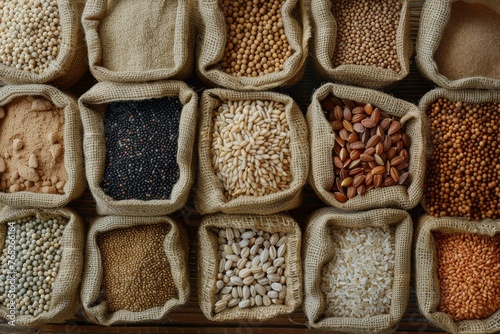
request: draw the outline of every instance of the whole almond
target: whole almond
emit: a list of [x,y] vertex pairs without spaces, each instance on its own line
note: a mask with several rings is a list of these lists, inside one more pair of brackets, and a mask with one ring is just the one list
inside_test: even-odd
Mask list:
[[339,135],[342,140],[347,141],[349,136],[349,132],[343,128],[339,131]]
[[362,174],[363,172],[363,168],[359,167],[358,167],[351,169],[349,172],[349,176],[357,176],[359,175],[364,177],[364,174]]
[[371,147],[371,148],[366,149],[364,153],[364,154],[372,156],[375,152],[375,148]]
[[389,118],[384,118],[380,123],[380,125],[384,131],[388,131],[387,130],[391,124],[391,119]]
[[397,149],[395,147],[391,147],[386,153],[388,161],[389,160],[390,160],[394,158],[397,154]]
[[383,143],[384,149],[384,151],[388,151],[392,146],[392,142],[390,136],[386,136]]
[[368,186],[372,185],[373,183],[373,174],[370,172],[365,175],[365,185]]
[[393,145],[400,141],[401,139],[401,135],[400,133],[396,133],[391,135],[390,135],[392,143],[393,143]]
[[348,140],[346,140],[350,143],[351,143],[355,142],[359,140],[359,137],[357,133],[351,133],[349,136]]
[[350,156],[348,156],[352,159],[350,160],[355,160],[359,159],[362,151],[360,150],[353,149],[355,150],[351,150]]

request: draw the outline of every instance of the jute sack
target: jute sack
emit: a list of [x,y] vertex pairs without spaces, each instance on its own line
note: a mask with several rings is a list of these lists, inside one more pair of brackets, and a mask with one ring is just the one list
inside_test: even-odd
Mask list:
[[[302,279],[300,251],[301,243],[301,233],[300,228],[292,218],[283,214],[265,216],[253,215],[228,215],[220,213],[204,217],[198,231],[198,297],[201,309],[204,315],[211,321],[221,322],[235,320],[246,320],[263,321],[280,315],[292,313],[302,302]],[[273,304],[266,306],[257,306],[246,308],[233,307],[227,308],[219,313],[215,314],[215,299],[217,275],[219,266],[218,236],[212,229],[229,228],[259,229],[269,233],[285,232],[287,236],[285,259],[285,272],[287,293],[283,305]]]
[[82,19],[88,49],[89,67],[94,77],[99,81],[124,82],[142,82],[169,79],[182,79],[187,77],[191,74],[194,60],[194,50],[196,27],[194,20],[194,5],[192,0],[160,1],[155,0],[139,1],[130,0],[126,1],[112,0],[88,0],[85,6]]
[[[248,213],[271,214],[295,208],[299,206],[302,201],[302,188],[306,182],[309,166],[309,152],[307,142],[307,127],[301,111],[293,99],[288,96],[272,92],[239,92],[222,89],[205,90],[201,98],[201,115],[198,146],[199,164],[197,185],[196,208],[202,214],[213,213],[221,211],[225,213]],[[268,100],[282,102],[285,106],[285,110],[289,128],[292,181],[288,189],[261,196],[253,196],[243,195],[228,201],[224,195],[223,183],[215,174],[212,163],[211,146],[213,128],[212,111],[220,106],[225,98],[233,101],[244,100]]]
[[[351,210],[362,210],[380,207],[391,207],[405,209],[410,209],[417,205],[421,198],[423,191],[423,184],[425,172],[425,154],[426,142],[424,134],[424,114],[413,104],[374,90],[327,83],[319,88],[314,94],[306,116],[310,134],[311,164],[311,171],[309,177],[309,182],[319,197],[328,205],[342,209]],[[401,124],[405,127],[405,131],[411,139],[411,144],[409,150],[409,173],[410,183],[408,187],[399,185],[387,187],[371,189],[361,196],[356,196],[343,203],[336,200],[330,190],[334,183],[333,148],[335,141],[335,135],[328,120],[323,113],[320,102],[331,94],[338,98],[343,98],[365,103],[369,103],[394,116],[401,117]]]
[[[441,88],[437,88],[425,94],[421,99],[419,103],[419,108],[424,116],[426,115],[427,109],[431,105],[437,100],[441,98],[446,98],[452,101],[459,101],[471,103],[486,103],[500,100],[500,90],[448,90]],[[421,204],[428,214],[429,211],[425,203],[425,196],[422,196]],[[427,156],[431,155],[433,149],[430,145],[427,149]],[[426,125],[425,128],[430,130],[430,125]],[[429,139],[429,146],[431,141]],[[427,122],[427,116],[426,118],[426,124]]]
[[[314,212],[310,218],[305,232],[304,245],[302,252],[304,267],[304,290],[305,296],[303,310],[309,321],[309,326],[314,328],[331,330],[348,333],[390,333],[395,330],[406,309],[409,296],[411,259],[411,245],[413,233],[413,226],[411,218],[407,212],[395,209],[378,209],[354,213],[347,213],[331,208],[324,208]],[[395,254],[394,273],[392,291],[392,299],[389,314],[380,315],[363,318],[333,317],[325,317],[324,313],[327,309],[327,302],[324,294],[321,290],[322,274],[322,268],[335,257],[331,243],[330,227],[363,228],[389,226],[395,226]]]
[[396,46],[398,59],[401,65],[401,71],[398,73],[392,70],[373,66],[351,65],[341,65],[334,68],[332,60],[336,50],[337,30],[337,24],[332,11],[332,1],[326,0],[312,0],[311,5],[311,13],[313,29],[313,42],[312,59],[315,70],[322,76],[330,79],[355,85],[373,88],[381,88],[389,85],[401,80],[408,75],[410,67],[410,61],[413,51],[413,46],[410,35],[409,0],[400,0],[401,5],[400,19],[396,34]]
[[500,221],[487,220],[479,222],[472,222],[462,218],[454,218],[450,217],[442,218],[437,218],[427,215],[422,217],[418,225],[417,230],[414,255],[415,267],[415,288],[420,312],[430,321],[435,325],[445,330],[450,333],[459,334],[473,334],[494,333],[500,331],[500,309],[488,318],[483,320],[467,320],[454,322],[448,314],[437,311],[440,301],[440,286],[437,274],[436,244],[432,232],[439,231],[445,233],[469,233],[483,235],[493,236],[500,233]]
[[31,207],[48,208],[61,207],[78,198],[85,191],[86,183],[83,167],[82,136],[82,129],[79,110],[76,99],[71,96],[60,91],[54,87],[46,85],[30,84],[26,85],[8,85],[0,88],[0,106],[8,105],[14,98],[31,95],[44,97],[51,101],[56,107],[61,108],[64,115],[64,143],[63,148],[64,160],[64,164],[67,174],[67,180],[64,186],[64,194],[46,194],[23,191],[12,193],[8,193],[0,192],[0,201],[4,204],[16,207]]
[[[425,1],[421,11],[420,26],[418,33],[416,45],[416,64],[423,76],[440,86],[449,89],[464,89],[468,88],[475,89],[500,89],[500,80],[498,79],[483,77],[471,77],[455,80],[451,80],[440,73],[434,57],[434,55],[440,44],[442,36],[450,18],[452,1],[448,0],[434,0],[430,1]],[[497,1],[481,0],[465,0],[469,3],[480,3],[492,8],[500,13],[500,5]],[[478,36],[479,39],[484,36]]]
[[309,49],[308,44],[311,33],[311,27],[309,22],[307,1],[301,0],[285,0],[281,12],[285,33],[293,52],[283,65],[283,70],[258,77],[237,77],[226,73],[220,68],[219,63],[223,58],[227,34],[224,16],[217,0],[198,0],[199,30],[199,37],[197,48],[197,58],[196,71],[199,77],[208,85],[210,84],[241,91],[256,90],[267,90],[278,87],[291,86],[297,83],[303,76]]
[[[107,216],[97,218],[92,224],[87,236],[85,254],[84,272],[82,281],[81,298],[84,315],[91,321],[97,324],[108,326],[122,324],[153,322],[161,322],[165,321],[169,313],[187,302],[190,294],[188,257],[188,250],[189,246],[187,234],[184,228],[168,217],[129,217]],[[134,312],[124,309],[109,313],[106,300],[100,300],[101,295],[103,272],[101,254],[97,242],[97,237],[101,234],[114,230],[128,228],[141,225],[159,224],[167,224],[170,228],[164,240],[164,249],[173,280],[177,290],[177,296],[169,300],[161,307],[155,307],[139,312]]]
[[[98,215],[161,216],[175,211],[183,207],[187,200],[194,180],[195,170],[194,151],[196,130],[197,108],[198,98],[195,92],[184,83],[179,81],[159,81],[148,83],[115,83],[103,82],[95,85],[79,99],[84,130],[84,151],[87,177],[90,189],[96,202],[96,207]],[[147,201],[134,199],[120,200],[115,200],[104,192],[101,186],[105,170],[106,154],[106,145],[103,121],[107,104],[116,101],[132,101],[166,97],[177,97],[183,106],[180,119],[177,158],[180,173],[179,178],[172,190],[169,200],[153,200]]]
[[[47,323],[62,323],[73,317],[78,307],[80,306],[79,293],[83,264],[84,242],[84,228],[80,217],[73,211],[67,208],[47,209],[17,209],[10,207],[5,207],[0,214],[0,253],[5,245],[7,233],[7,223],[15,220],[34,216],[46,220],[60,216],[67,219],[62,235],[61,248],[63,250],[60,262],[58,273],[52,286],[51,298],[49,304],[49,310],[43,312],[37,316],[20,315],[16,313],[15,324],[18,326],[32,326],[43,325]],[[10,313],[4,305],[0,305],[0,318],[7,319]]]
[[0,63],[0,80],[9,84],[28,84],[33,83],[54,85],[62,89],[66,89],[74,85],[86,72],[88,68],[87,61],[87,50],[84,41],[84,33],[80,21],[81,16],[84,4],[84,0],[59,0],[57,3],[61,28],[61,39],[59,47],[59,51],[55,59],[51,61],[49,67],[39,74],[30,71],[26,71]]

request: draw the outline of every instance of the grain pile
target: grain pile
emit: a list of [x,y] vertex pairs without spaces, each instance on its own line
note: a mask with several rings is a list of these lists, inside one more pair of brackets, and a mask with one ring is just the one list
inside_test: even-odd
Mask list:
[[336,21],[337,31],[337,39],[333,56],[333,67],[350,64],[366,66],[372,66],[390,69],[398,73],[401,72],[401,65],[397,55],[396,42],[396,36],[400,18],[401,4],[398,0],[363,0],[359,1],[343,0],[333,0],[332,12]]
[[363,195],[368,189],[391,186],[404,184],[409,178],[408,168],[409,164],[409,154],[408,150],[411,143],[410,137],[406,134],[399,118],[390,115],[376,107],[369,104],[342,99],[343,100],[330,96],[320,102],[323,110],[335,134],[335,143],[333,149],[333,162],[335,173],[335,180],[331,189],[336,200],[343,203],[357,195]]
[[218,235],[219,255],[219,267],[217,275],[215,301],[215,313],[219,313],[229,308],[237,307],[244,308],[267,306],[274,304],[281,305],[285,303],[287,291],[285,272],[286,267],[285,258],[287,243],[287,235],[283,232],[271,234],[262,230],[239,228],[226,228],[212,231]]
[[330,230],[334,252],[334,258],[325,265],[322,270],[321,290],[326,296],[327,306],[324,317],[339,317],[362,318],[389,313],[392,299],[392,286],[394,273],[395,251],[395,233],[392,227],[345,228],[332,227]]
[[155,307],[161,307],[169,300],[177,296],[177,291],[172,276],[164,248],[164,241],[170,227],[165,224],[156,224],[117,229],[98,235],[97,243],[102,257],[103,276],[102,287],[102,298],[107,302],[108,312],[114,312],[120,310],[128,310],[132,312],[140,312]]
[[290,168],[291,162],[289,127],[286,116],[285,107],[283,103],[271,101],[249,100],[242,100],[236,101],[224,100],[218,109],[213,110],[212,119],[213,124],[211,145],[212,165],[217,176],[223,183],[225,197],[229,200],[243,195],[252,196],[261,196],[278,192],[289,188],[292,181],[292,176]]
[[0,191],[12,193],[22,191],[51,194],[63,194],[65,184],[67,180],[67,172],[64,165],[64,112],[42,96],[16,97],[12,102],[0,108]]
[[58,276],[63,250],[61,243],[64,230],[67,220],[61,217],[55,217],[51,219],[45,220],[34,217],[28,217],[7,223],[7,231],[6,244],[2,246],[2,251],[0,255],[0,304],[6,307],[13,302],[19,315],[30,315],[36,317],[45,312],[51,310],[51,302],[53,286]]
[[60,48],[62,28],[60,22],[57,1],[51,0],[6,0],[0,2],[0,61],[5,65],[14,67],[19,70],[30,71],[39,74],[48,68],[51,62],[56,59]]
[[451,101],[445,98],[439,98],[426,109],[429,120],[432,152],[427,162],[427,169],[425,181],[425,203],[429,210],[430,214],[436,217],[445,216],[457,216],[466,217],[470,220],[481,220],[487,218],[496,219],[500,217],[500,208],[497,201],[500,197],[499,171],[500,161],[500,103],[496,102],[479,104],[460,101]]
[[221,63],[222,69],[227,73],[237,77],[246,76],[256,77],[283,70],[283,65],[288,57],[292,55],[292,49],[287,40],[284,29],[281,12],[283,4],[286,0],[219,0],[219,4],[224,14],[227,34],[225,50]]
[[500,233],[492,237],[473,234],[457,233],[447,234],[436,232],[433,235],[435,239],[437,248],[437,260],[439,284],[441,293],[438,311],[448,313],[454,321],[481,319],[486,319],[500,309]]

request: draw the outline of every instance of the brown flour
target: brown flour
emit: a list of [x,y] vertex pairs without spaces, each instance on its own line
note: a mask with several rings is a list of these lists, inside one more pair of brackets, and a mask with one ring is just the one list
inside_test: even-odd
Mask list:
[[500,47],[500,14],[496,12],[488,6],[478,3],[472,4],[461,1],[451,4],[451,15],[448,23],[442,35],[440,44],[434,56],[437,65],[440,73],[451,80],[456,80],[469,77],[486,77],[500,79],[500,68],[498,64],[500,61],[500,54],[498,50]]
[[48,100],[40,96],[17,97],[2,108],[4,117],[0,109],[0,191],[8,192],[27,191],[40,193],[63,194],[67,175],[64,164],[64,114],[62,110],[56,107]]

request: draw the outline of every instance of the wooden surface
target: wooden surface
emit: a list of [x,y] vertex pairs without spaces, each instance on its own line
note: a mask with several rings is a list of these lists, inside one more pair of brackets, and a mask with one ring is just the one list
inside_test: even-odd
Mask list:
[[[268,333],[275,330],[281,333],[297,334],[302,333],[323,333],[320,331],[307,329],[305,316],[300,309],[288,316],[283,316],[261,323],[241,321],[221,324],[209,322],[202,314],[197,302],[197,244],[196,235],[201,216],[194,210],[192,196],[187,205],[181,210],[171,216],[186,226],[190,239],[190,254],[189,259],[190,271],[191,295],[188,303],[178,310],[170,314],[169,319],[166,323],[159,325],[150,324],[104,327],[91,324],[80,313],[76,314],[74,319],[65,324],[59,325],[46,325],[30,331],[41,333],[97,333],[101,332],[114,333],[157,333],[161,332],[184,333]],[[435,86],[424,80],[417,71],[414,60],[412,58],[411,71],[408,77],[387,91],[397,97],[416,104],[423,95]],[[407,310],[396,332],[416,332],[429,333],[442,332],[431,324],[419,313],[413,288]],[[309,62],[305,77],[299,84],[284,92],[292,96],[297,102],[305,114],[312,92],[323,82],[314,75]],[[303,229],[306,224],[307,216],[315,210],[325,206],[307,185],[304,189],[304,203],[298,208],[290,212]],[[81,198],[69,205],[83,217],[86,227],[95,215],[95,203],[87,190]],[[411,35],[415,43],[421,6],[424,0],[411,1]],[[89,73],[70,91],[80,96],[96,82]],[[187,82],[195,87],[200,93],[202,88],[195,78]],[[411,211],[412,217],[416,218],[423,212],[419,207]],[[197,191],[193,188],[192,195]],[[16,329],[25,332],[26,330]]]

